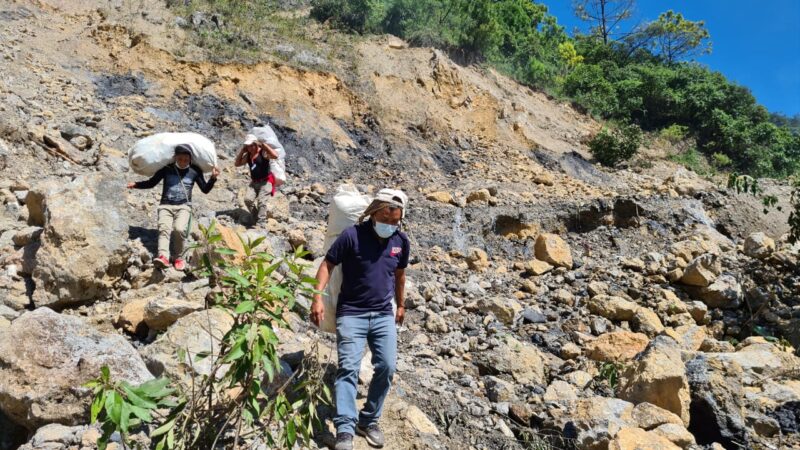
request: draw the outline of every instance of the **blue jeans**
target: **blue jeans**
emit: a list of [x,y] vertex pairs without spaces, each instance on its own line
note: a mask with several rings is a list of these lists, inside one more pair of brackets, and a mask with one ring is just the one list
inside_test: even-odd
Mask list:
[[[394,316],[373,312],[356,316],[341,316],[336,319],[337,333],[338,367],[335,381],[336,415],[333,421],[338,433],[347,433],[354,434],[356,423],[364,426],[368,426],[378,421],[396,369],[397,349],[397,334]],[[367,400],[361,412],[357,415],[356,399],[359,371],[364,352],[365,343],[367,343],[372,353],[372,363],[374,370],[368,392]]]

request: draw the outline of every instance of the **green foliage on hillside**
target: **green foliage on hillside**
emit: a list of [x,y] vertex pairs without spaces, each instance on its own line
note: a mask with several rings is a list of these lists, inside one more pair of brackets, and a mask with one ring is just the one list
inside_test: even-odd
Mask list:
[[[524,83],[570,99],[598,118],[633,123],[646,130],[657,131],[676,126],[685,131],[685,137],[693,139],[699,152],[736,170],[756,176],[784,177],[800,172],[800,138],[790,119],[770,113],[756,102],[749,90],[728,80],[721,74],[687,60],[711,50],[710,37],[703,21],[689,21],[679,13],[667,11],[656,20],[616,36],[601,26],[594,26],[592,34],[569,37],[544,5],[527,0],[313,0],[312,17],[360,33],[390,33],[406,39],[413,45],[432,46],[445,50],[458,61],[466,63],[484,62]],[[630,16],[626,11],[633,6],[633,0],[619,0],[618,4],[617,17],[606,18],[622,21]],[[600,0],[582,0],[583,11],[596,11],[591,7]],[[586,20],[607,23],[593,14],[584,14]]]
[[640,128],[634,125],[628,124],[611,131],[605,128],[592,139],[588,144],[591,152],[597,161],[606,166],[613,166],[622,161],[630,159],[637,151],[642,142],[642,133]]

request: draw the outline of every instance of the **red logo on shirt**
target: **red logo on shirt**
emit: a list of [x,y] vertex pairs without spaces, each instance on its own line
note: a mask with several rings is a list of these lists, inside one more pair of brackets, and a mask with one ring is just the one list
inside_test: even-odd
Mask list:
[[402,253],[402,248],[400,247],[392,247],[389,255],[393,257]]

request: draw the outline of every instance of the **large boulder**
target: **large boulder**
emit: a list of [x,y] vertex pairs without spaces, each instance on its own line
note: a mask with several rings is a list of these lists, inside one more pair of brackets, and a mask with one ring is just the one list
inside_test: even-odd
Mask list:
[[204,309],[204,303],[188,299],[184,299],[171,297],[156,297],[149,300],[145,306],[143,319],[150,330],[155,330],[160,331],[166,329],[180,318],[185,316],[193,312]]
[[652,340],[646,349],[635,358],[627,367],[622,378],[619,391],[619,397],[634,403],[648,402],[674,413],[683,419],[684,425],[689,425],[690,414],[689,410],[690,400],[690,393],[680,349],[677,344],[672,338],[665,336],[659,336]]
[[112,286],[120,280],[132,251],[128,243],[128,220],[125,214],[125,186],[122,178],[94,174],[80,176],[70,181],[51,181],[34,188],[28,194],[26,201],[31,223],[44,227],[33,276],[36,286],[32,297],[36,305],[59,308],[72,304],[86,303],[106,294]]
[[639,353],[645,349],[649,342],[649,338],[644,334],[625,331],[616,331],[602,335],[584,346],[587,357],[595,361],[608,362],[625,362],[631,360]]
[[740,307],[742,296],[742,290],[740,284],[734,276],[729,274],[723,274],[714,280],[710,285],[703,287],[689,287],[690,293],[711,308],[734,309]]
[[[665,449],[686,448],[682,443],[688,440],[694,442],[690,433],[686,430],[680,417],[650,403],[644,402],[635,406],[629,402],[619,399],[600,397],[594,397],[585,399],[578,399],[568,408],[552,412],[555,420],[552,426],[563,429],[564,436],[571,439],[577,449],[586,450],[606,450],[611,448],[650,449]],[[632,436],[639,436],[639,443],[635,442]]]
[[517,316],[522,312],[522,305],[517,301],[510,298],[500,298],[492,297],[490,298],[483,298],[479,303],[479,307],[484,311],[493,313],[497,319],[506,324],[512,324]]
[[691,286],[704,287],[709,286],[721,272],[721,265],[716,254],[706,253],[692,260],[684,271],[680,281],[684,284]]
[[664,327],[658,315],[650,309],[645,307],[638,307],[631,322],[633,327],[637,331],[652,337],[657,335],[664,331]]
[[577,448],[581,450],[607,450],[610,442],[621,429],[628,427],[634,422],[632,415],[634,407],[632,403],[620,399],[600,397],[594,397],[585,399],[579,399],[570,407],[568,411],[564,411],[564,417],[556,420],[556,425],[561,424],[564,436],[572,440]]
[[637,304],[620,297],[602,294],[598,294],[587,301],[587,306],[591,312],[611,320],[620,321],[631,321],[639,308]]
[[[144,348],[141,353],[150,371],[157,376],[168,376],[173,379],[182,380],[189,387],[193,375],[211,375],[213,357],[218,355],[221,340],[233,325],[234,321],[230,315],[219,309],[209,309],[191,313],[179,319],[151,344]],[[211,355],[196,362],[196,355],[206,353]],[[185,352],[183,361],[178,358],[179,348]]]
[[746,385],[753,385],[764,379],[769,379],[783,373],[787,368],[800,366],[800,358],[783,351],[779,347],[767,342],[744,342],[748,345],[743,345],[734,352],[724,352],[709,354],[708,357],[726,364],[735,363],[743,369],[742,380]]
[[502,344],[479,354],[476,359],[476,363],[482,375],[510,374],[517,383],[530,384],[546,384],[545,370],[544,366],[545,357],[539,349],[531,345],[518,341],[508,336]]
[[700,349],[707,336],[706,328],[702,326],[692,325],[684,325],[675,328],[666,329],[665,334],[675,339],[683,350],[696,351]]
[[545,233],[539,235],[536,239],[534,247],[536,258],[556,266],[562,266],[571,269],[573,265],[573,261],[569,246],[562,238],[555,234]]
[[745,254],[751,257],[761,259],[765,258],[775,251],[776,247],[775,241],[762,232],[757,232],[749,235],[745,240],[743,248]]
[[649,432],[639,428],[628,427],[621,429],[609,444],[608,449],[611,450],[680,450],[681,448],[668,439],[653,432]]
[[733,448],[748,441],[748,433],[745,421],[744,399],[745,395],[741,380],[743,371],[740,365],[733,361],[724,362],[701,354],[686,363],[686,370],[691,390],[691,422],[689,427],[693,432],[699,444],[721,443],[727,448]]
[[486,252],[481,249],[477,248],[470,248],[466,257],[466,261],[470,269],[477,271],[485,271],[490,265],[489,258]]
[[150,380],[152,376],[134,348],[121,335],[101,333],[81,318],[59,314],[48,308],[39,308],[22,315],[11,323],[10,327],[0,331],[0,409],[13,420],[31,430],[48,423],[58,423],[72,425],[86,422],[88,418],[91,390],[81,387],[85,382],[98,376],[102,366],[109,366],[113,380],[126,380],[135,384]]

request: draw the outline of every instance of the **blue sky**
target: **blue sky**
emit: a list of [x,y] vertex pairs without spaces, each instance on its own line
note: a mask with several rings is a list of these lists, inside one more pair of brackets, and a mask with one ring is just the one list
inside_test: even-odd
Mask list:
[[[711,35],[713,50],[711,54],[700,57],[698,61],[724,74],[730,79],[749,88],[759,102],[771,111],[791,115],[800,113],[800,0],[638,0],[636,14],[624,26],[632,26],[640,21],[655,20],[660,13],[670,9],[682,13],[688,20],[704,20]],[[571,7],[571,0],[534,0],[548,6],[550,11],[571,34],[576,27],[586,31],[588,25],[576,18]]]

